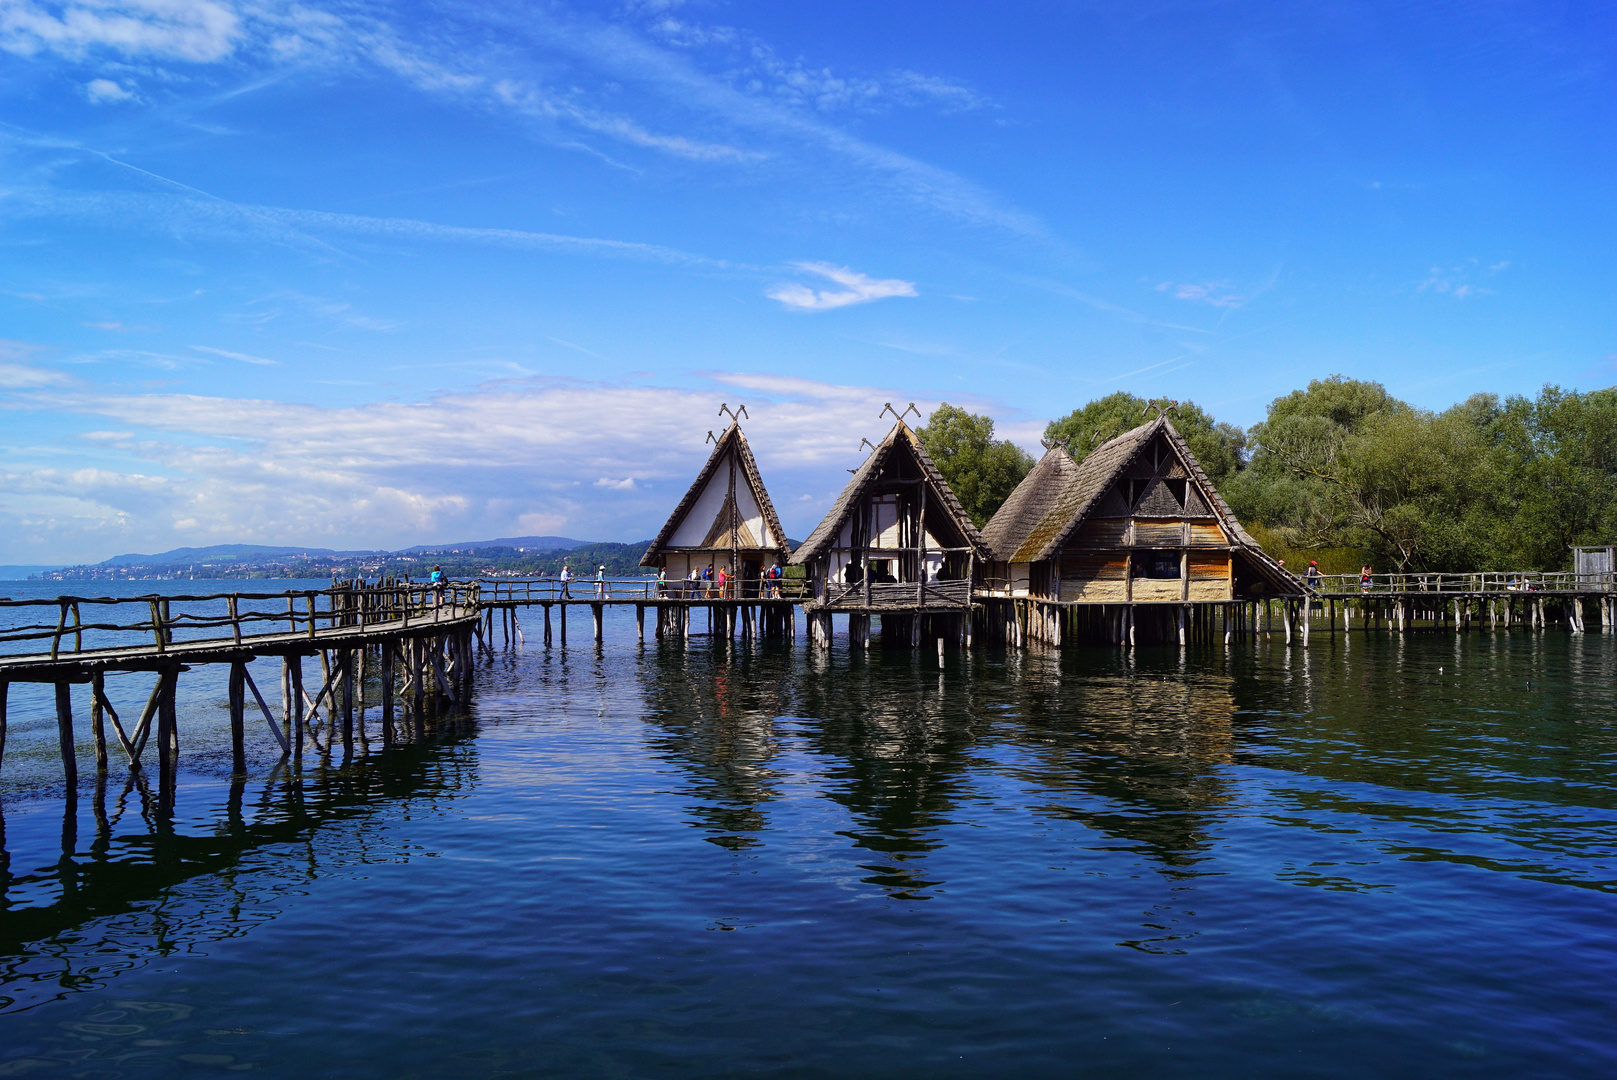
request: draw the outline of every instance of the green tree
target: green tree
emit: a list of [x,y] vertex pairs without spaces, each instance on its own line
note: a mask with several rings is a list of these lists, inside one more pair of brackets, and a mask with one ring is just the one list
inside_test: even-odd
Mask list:
[[[1048,424],[1045,433],[1046,441],[1066,443],[1075,458],[1082,460],[1093,447],[1141,424],[1154,414],[1145,400],[1127,392],[1118,392],[1095,400]],[[1215,485],[1221,487],[1245,466],[1245,432],[1233,425],[1218,422],[1193,402],[1181,402],[1170,415],[1170,419]]]
[[926,425],[918,429],[916,434],[974,523],[980,528],[989,520],[1034,465],[1031,456],[1008,440],[994,440],[994,421],[986,415],[973,414],[944,402],[928,418]]
[[1377,417],[1410,411],[1406,404],[1392,397],[1381,384],[1332,376],[1272,401],[1264,422],[1251,430],[1252,453],[1249,466],[1222,492],[1238,518],[1267,525],[1287,548],[1313,550],[1340,547],[1386,551],[1370,522],[1381,525],[1375,504],[1355,505],[1355,494],[1366,494],[1350,484],[1342,472],[1343,455],[1350,438]]
[[1497,436],[1488,467],[1484,491],[1495,517],[1492,555],[1522,568],[1561,569],[1568,564],[1567,547],[1576,544],[1608,544],[1617,538],[1617,388],[1581,393],[1546,384],[1537,398],[1511,397],[1500,410],[1495,424]]

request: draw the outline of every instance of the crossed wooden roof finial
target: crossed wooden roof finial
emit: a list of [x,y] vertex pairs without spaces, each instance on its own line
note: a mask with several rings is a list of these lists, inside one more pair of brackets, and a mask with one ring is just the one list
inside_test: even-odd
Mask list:
[[727,403],[722,403],[719,411],[719,415],[723,415],[727,414],[731,417],[733,422],[738,423],[742,417],[750,417],[744,404],[738,403],[737,409],[733,410],[729,407]]
[[1153,408],[1157,410],[1158,419],[1163,418],[1166,414],[1171,412],[1175,415],[1180,415],[1178,402],[1172,399],[1162,398],[1148,401],[1142,412],[1142,417]]
[[922,415],[914,403],[910,402],[902,413],[894,410],[891,402],[886,402],[883,409],[878,415],[879,419],[890,411],[898,422],[902,423],[906,415],[913,411],[919,420]]

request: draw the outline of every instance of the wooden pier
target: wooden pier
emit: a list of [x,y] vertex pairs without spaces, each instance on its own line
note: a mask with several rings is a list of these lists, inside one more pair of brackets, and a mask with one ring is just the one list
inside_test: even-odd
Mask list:
[[[202,664],[228,664],[232,757],[236,772],[245,771],[245,731],[250,713],[260,714],[286,757],[301,758],[307,743],[328,752],[339,737],[346,753],[352,753],[357,688],[363,688],[367,661],[373,657],[380,670],[383,741],[393,739],[397,700],[402,699],[419,726],[429,696],[457,705],[466,699],[472,662],[472,640],[481,619],[477,583],[456,583],[439,589],[406,583],[350,584],[324,590],[121,598],[64,596],[42,601],[0,601],[0,608],[51,612],[55,621],[20,625],[0,633],[0,644],[48,643],[48,651],[0,656],[0,764],[4,757],[10,683],[54,683],[58,740],[68,790],[78,783],[73,686],[86,685],[97,772],[107,771],[110,749],[123,754],[133,771],[142,770],[145,747],[155,730],[161,802],[170,806],[179,735],[175,699],[180,674]],[[126,725],[105,694],[104,676],[116,672],[152,673],[154,685],[141,712]],[[280,717],[276,716],[246,666],[259,656],[281,659]],[[303,660],[320,659],[318,690],[311,696],[304,684]]]
[[[104,774],[117,753],[138,773],[154,731],[161,801],[170,807],[179,736],[174,693],[181,674],[200,665],[227,664],[233,771],[246,772],[245,731],[250,718],[261,717],[286,758],[300,759],[306,747],[352,753],[357,705],[362,718],[367,667],[378,676],[383,744],[391,743],[402,720],[420,733],[428,709],[465,711],[477,643],[487,649],[523,642],[522,614],[540,608],[543,645],[566,644],[569,609],[589,609],[591,641],[601,643],[607,607],[634,607],[639,640],[645,642],[648,609],[657,640],[678,641],[705,634],[695,623],[706,609],[705,637],[746,642],[795,639],[796,608],[803,607],[814,646],[830,647],[832,614],[847,616],[850,645],[869,648],[873,616],[881,620],[883,645],[905,647],[971,647],[976,638],[1011,647],[1102,642],[1115,646],[1233,644],[1262,635],[1307,644],[1312,634],[1512,631],[1617,632],[1617,584],[1612,574],[1492,573],[1315,577],[1303,595],[1181,603],[1100,603],[977,592],[970,581],[817,583],[788,579],[731,582],[632,580],[485,579],[433,587],[405,582],[343,583],[324,590],[120,598],[64,596],[48,600],[0,601],[0,609],[38,611],[50,617],[0,632],[0,646],[37,644],[38,652],[0,656],[0,763],[4,762],[9,686],[13,683],[53,684],[60,753],[68,790],[78,784],[74,687],[86,687],[97,774]],[[148,672],[154,683],[139,716],[120,717],[106,693],[104,678],[113,672]],[[247,665],[261,656],[282,661],[278,710],[255,683]],[[320,661],[314,693],[305,688],[304,660]]]
[[804,581],[787,579],[730,581],[721,587],[715,582],[696,580],[659,581],[651,578],[617,579],[574,579],[565,583],[555,578],[479,578],[479,606],[483,611],[480,629],[485,641],[526,641],[518,613],[525,608],[542,609],[542,644],[567,643],[569,608],[588,607],[591,618],[591,641],[602,642],[605,608],[632,606],[635,610],[639,641],[646,640],[646,612],[654,612],[653,633],[656,640],[687,638],[699,633],[694,619],[699,609],[707,609],[707,635],[754,640],[789,640],[795,637],[795,609],[805,598]]

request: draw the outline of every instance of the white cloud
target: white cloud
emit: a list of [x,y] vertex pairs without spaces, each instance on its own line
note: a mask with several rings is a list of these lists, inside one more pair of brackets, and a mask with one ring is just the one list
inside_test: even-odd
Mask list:
[[1246,298],[1231,292],[1227,284],[1219,282],[1195,283],[1174,283],[1170,281],[1163,281],[1156,286],[1157,291],[1167,292],[1171,291],[1175,298],[1186,300],[1203,302],[1215,307],[1224,308],[1238,308],[1246,302]]
[[194,345],[190,347],[196,351],[208,354],[215,355],[255,365],[270,366],[279,366],[279,361],[211,347]]
[[[828,486],[834,491],[862,458],[860,437],[879,441],[893,421],[880,415],[885,401],[902,411],[913,400],[924,416],[939,402],[890,388],[836,385],[756,373],[710,373],[706,389],[609,385],[547,378],[506,381],[413,403],[386,401],[349,407],[163,393],[119,395],[31,375],[8,393],[10,407],[102,422],[70,424],[94,435],[72,440],[72,453],[98,455],[88,469],[61,468],[58,453],[36,469],[12,454],[0,479],[0,561],[98,560],[121,550],[160,550],[184,544],[251,542],[365,548],[550,531],[587,539],[641,539],[654,534],[707,456],[706,433],[723,425],[718,405],[744,398],[751,418],[744,425],[790,535],[806,535]],[[951,401],[978,412],[995,411],[991,403],[951,396]]]
[[767,296],[792,308],[815,311],[827,310],[894,297],[918,297],[914,283],[896,279],[874,279],[846,268],[818,262],[799,262],[792,264],[804,271],[826,278],[842,286],[840,290],[816,290],[800,284],[779,285],[766,292]]
[[95,47],[109,48],[129,56],[148,56],[198,62],[216,61],[231,53],[241,33],[241,20],[233,7],[215,0],[70,0],[64,3],[37,3],[32,0],[0,0],[0,48],[27,56],[44,50],[76,57]]
[[131,100],[134,96],[132,92],[128,91],[115,81],[103,78],[93,80],[86,84],[85,91],[87,97],[92,104],[99,104]]
[[71,381],[62,373],[0,358],[0,388],[9,389],[30,388],[65,385]]

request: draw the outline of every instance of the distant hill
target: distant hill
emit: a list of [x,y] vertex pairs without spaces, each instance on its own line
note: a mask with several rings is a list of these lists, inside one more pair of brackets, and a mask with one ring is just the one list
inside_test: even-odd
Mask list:
[[115,556],[95,565],[103,567],[134,566],[150,566],[206,562],[243,561],[255,558],[282,558],[302,556],[355,557],[380,553],[366,550],[342,551],[320,548],[228,544],[196,548],[184,547],[156,554],[127,554]]
[[650,541],[634,544],[594,543],[561,536],[527,536],[415,546],[397,551],[356,550],[237,544],[179,548],[155,554],[123,554],[93,565],[66,567],[33,567],[27,577],[62,581],[75,580],[337,578],[396,576],[422,577],[437,563],[454,578],[488,574],[519,575],[557,573],[564,558],[607,565],[612,575],[639,574],[638,559]]
[[445,544],[419,545],[404,549],[393,554],[412,554],[441,551],[472,551],[490,548],[508,548],[519,551],[550,551],[567,550],[580,547],[591,542],[557,536],[526,536],[488,540],[460,542]]

